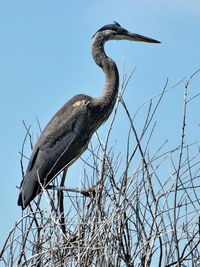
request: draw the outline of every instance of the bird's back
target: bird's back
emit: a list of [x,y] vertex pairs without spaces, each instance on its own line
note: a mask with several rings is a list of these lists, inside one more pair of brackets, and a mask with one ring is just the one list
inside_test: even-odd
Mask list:
[[92,111],[88,103],[93,99],[86,95],[77,95],[70,100],[57,112],[44,129],[34,147],[27,169],[26,173],[21,184],[20,195],[19,194],[18,204],[24,209],[30,202],[41,190],[41,185],[44,186],[50,182],[64,167],[68,166],[73,162],[84,152],[93,133],[91,127],[92,123],[91,118],[91,113]]

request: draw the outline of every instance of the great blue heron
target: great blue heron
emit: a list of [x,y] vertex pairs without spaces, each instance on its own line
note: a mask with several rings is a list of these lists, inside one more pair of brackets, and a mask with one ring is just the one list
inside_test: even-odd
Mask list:
[[41,190],[41,185],[44,186],[54,179],[56,175],[74,162],[86,149],[93,133],[97,130],[100,125],[107,120],[113,109],[117,98],[119,83],[119,76],[116,64],[112,59],[107,56],[104,50],[104,45],[106,41],[113,40],[120,40],[139,41],[153,43],[160,43],[159,41],[137,34],[132,33],[121,27],[118,23],[114,22],[99,29],[94,35],[92,41],[92,55],[97,65],[102,68],[105,74],[105,86],[102,94],[97,99],[87,95],[81,94],[74,97],[70,100],[54,115],[41,134],[33,149],[26,172],[21,184],[18,205],[25,209],[27,206]]

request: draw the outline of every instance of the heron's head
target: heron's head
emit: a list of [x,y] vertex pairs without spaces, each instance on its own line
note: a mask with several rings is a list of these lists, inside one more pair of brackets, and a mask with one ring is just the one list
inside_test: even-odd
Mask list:
[[101,37],[104,41],[113,40],[121,40],[138,41],[152,43],[160,43],[159,41],[143,36],[138,34],[132,33],[128,31],[119,24],[120,23],[114,22],[114,24],[110,24],[106,25],[101,28],[94,34],[93,38],[97,37]]

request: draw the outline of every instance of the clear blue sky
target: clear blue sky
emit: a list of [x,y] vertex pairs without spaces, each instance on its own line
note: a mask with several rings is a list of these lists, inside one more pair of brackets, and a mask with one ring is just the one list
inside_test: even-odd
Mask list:
[[[33,133],[38,133],[36,115],[39,119],[43,128],[53,114],[72,96],[82,92],[96,97],[100,92],[104,81],[103,73],[93,62],[91,55],[91,37],[98,28],[115,20],[130,31],[145,35],[160,40],[163,44],[155,45],[142,43],[116,42],[109,43],[106,47],[107,54],[116,60],[121,74],[124,58],[126,71],[128,75],[136,65],[137,69],[130,83],[125,97],[131,112],[134,113],[144,101],[161,90],[168,77],[170,86],[190,75],[200,68],[200,0],[151,1],[115,0],[87,1],[68,0],[10,0],[4,1],[0,0],[0,118],[1,122],[0,141],[1,152],[0,193],[0,245],[2,243],[15,221],[20,218],[21,212],[17,205],[18,191],[16,187],[21,182],[20,159],[19,153],[25,133],[22,120],[31,125]],[[184,87],[182,83],[175,91],[169,93],[161,108],[159,120],[160,125],[157,134],[157,148],[166,139],[178,141],[180,129]],[[191,139],[198,140],[200,133],[198,125],[200,122],[199,101],[197,100],[191,110],[189,115],[193,120],[194,129]],[[191,96],[200,92],[200,77],[194,79],[190,92]],[[118,116],[119,126],[115,128],[117,137],[120,130],[126,130],[126,126]],[[118,148],[123,145],[123,137]],[[101,132],[103,138],[104,131]]]

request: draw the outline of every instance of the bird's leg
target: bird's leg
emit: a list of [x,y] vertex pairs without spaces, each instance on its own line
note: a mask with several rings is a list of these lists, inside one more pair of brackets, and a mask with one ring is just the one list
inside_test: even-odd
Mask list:
[[72,188],[67,188],[63,186],[59,186],[49,185],[45,188],[47,189],[51,189],[55,190],[60,191],[70,192],[79,193],[86,197],[93,197],[95,196],[95,192],[97,184],[95,186],[88,188],[84,189]]
[[[58,207],[60,215],[60,222],[62,230],[65,236],[66,232],[65,220],[64,209],[64,194],[62,190],[58,190]],[[64,185],[66,177],[67,172],[67,168],[65,169],[64,169],[61,180],[60,186],[63,187],[64,187]]]

